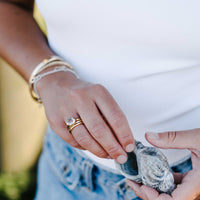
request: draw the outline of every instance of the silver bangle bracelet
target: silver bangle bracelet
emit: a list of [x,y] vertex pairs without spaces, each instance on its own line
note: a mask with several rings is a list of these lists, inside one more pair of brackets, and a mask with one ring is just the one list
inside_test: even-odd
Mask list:
[[64,72],[68,71],[72,73],[77,77],[75,78],[79,78],[79,77],[75,71],[71,69],[66,66],[59,66],[61,67],[56,67],[52,70],[36,76],[32,79],[33,85],[33,90],[36,96],[35,95],[36,100],[40,103],[42,103],[41,97],[39,95],[37,89],[37,87],[36,87],[39,80],[40,80],[45,76],[58,72],[62,71],[66,71]]
[[[73,67],[67,62],[62,60],[60,57],[56,56],[52,56],[52,57],[48,59],[44,59],[42,62],[37,65],[31,74],[30,78],[29,79],[29,90],[32,97],[35,101],[39,102],[38,99],[38,94],[35,93],[34,89],[34,85],[36,77],[42,73],[42,71],[47,69],[53,66],[64,66],[69,70],[61,70],[64,71],[69,71],[73,73],[78,77],[77,75],[74,71]],[[57,68],[55,71],[54,70],[50,70],[54,73],[57,72]],[[43,73],[47,75],[50,74],[52,74],[47,72],[47,74],[45,73]],[[41,99],[40,102],[41,104]]]

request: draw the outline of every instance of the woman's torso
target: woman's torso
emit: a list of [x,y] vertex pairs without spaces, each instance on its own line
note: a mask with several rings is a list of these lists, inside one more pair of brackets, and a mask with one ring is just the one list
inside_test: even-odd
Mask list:
[[[48,35],[49,44],[54,51],[65,58],[74,66],[80,77],[90,82],[103,84],[111,93],[127,116],[135,138],[147,144],[144,138],[145,131],[160,131],[185,130],[200,127],[200,96],[199,92],[200,86],[200,1],[195,0],[178,0],[180,1],[166,0],[162,1],[156,0],[151,1],[145,0],[138,1],[134,0],[65,0],[50,1],[46,0],[38,0],[37,3],[47,23]],[[189,153],[185,151],[175,150],[170,150],[165,152],[171,163],[185,158]],[[103,160],[92,157],[100,162]],[[106,165],[111,166],[110,160]]]

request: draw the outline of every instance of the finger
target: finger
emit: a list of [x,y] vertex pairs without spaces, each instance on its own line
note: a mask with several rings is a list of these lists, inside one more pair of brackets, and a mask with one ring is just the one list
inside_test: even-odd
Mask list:
[[88,132],[85,127],[84,125],[80,125],[76,127],[72,130],[72,135],[73,135],[75,139],[80,145],[81,146],[94,154],[99,157],[103,158],[107,158],[108,156],[107,152],[98,144]]
[[[159,195],[155,200],[173,200],[171,196],[167,194],[163,193]],[[153,198],[152,200],[154,200]]]
[[188,184],[178,184],[177,187],[172,194],[172,198],[175,200],[180,200],[178,199],[185,200],[189,200],[189,199],[193,200],[195,196],[195,195]]
[[158,198],[159,197],[159,193],[154,189],[145,185],[142,185],[141,187],[141,191],[144,193],[148,200],[154,200]]
[[194,200],[200,200],[200,193],[197,195],[196,196]]
[[127,179],[126,181],[127,185],[129,185],[133,190],[137,196],[144,200],[148,200],[147,196],[145,194],[141,189],[141,187],[140,189],[141,185],[132,181]]
[[184,178],[181,184],[177,185],[177,188],[173,191],[172,195],[173,199],[178,200],[180,199],[183,200],[195,199],[198,196],[199,192],[200,185],[199,172],[191,171],[184,177]]
[[171,196],[167,194],[164,193],[160,194],[154,189],[148,186],[144,185],[143,186],[142,184],[141,189],[146,196],[147,196],[148,200],[172,200]]
[[[70,134],[65,123],[62,118],[57,117],[57,120],[53,119],[55,120],[49,120],[49,124],[52,130],[60,137],[69,144],[75,148],[76,148],[84,150],[86,150],[81,146],[79,144],[74,138],[72,134]],[[53,121],[53,123],[51,122]]]
[[127,152],[130,152],[134,150],[135,144],[132,132],[130,128],[127,120],[124,114],[116,102],[111,95],[104,87],[100,86],[99,92],[98,95],[99,93],[98,99],[96,96],[95,98],[95,102],[97,105],[97,106],[106,119],[106,120],[112,129],[115,134],[115,135],[122,146]]
[[127,160],[127,155],[126,153],[116,139],[106,123],[101,116],[96,106],[93,102],[88,101],[82,106],[78,107],[78,112],[82,119],[87,129],[92,136],[104,149],[108,154],[118,162],[121,163],[125,163]]
[[129,180],[126,181],[127,183],[134,191],[139,197],[145,200],[172,200],[171,196],[168,195],[163,193],[164,194],[160,194],[154,189],[145,185],[141,185]]
[[199,148],[200,146],[200,129],[198,128],[199,129],[195,129],[184,131],[175,131],[160,133],[146,133],[146,138],[152,145],[165,149],[172,149],[174,148],[178,149],[195,148]]
[[[45,109],[46,116],[50,126],[53,131],[66,142],[72,146],[79,149],[83,149],[84,151],[84,148],[80,146],[76,140],[74,138],[72,134],[70,134],[67,128],[66,122],[65,121],[70,117],[71,117],[69,113],[75,113],[77,112],[73,110],[75,109],[68,109],[64,106],[61,107],[56,109],[56,113],[54,110],[49,109]],[[63,116],[68,116],[65,118],[63,118]],[[75,116],[77,116],[76,114]]]
[[199,170],[200,168],[200,150],[198,149],[188,149],[190,150],[192,154],[191,153],[192,157],[191,155],[192,163],[192,168],[196,170]]

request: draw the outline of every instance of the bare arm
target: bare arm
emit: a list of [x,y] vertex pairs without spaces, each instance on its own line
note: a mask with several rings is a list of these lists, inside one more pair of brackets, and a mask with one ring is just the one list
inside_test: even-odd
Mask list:
[[33,0],[0,0],[0,55],[12,65],[22,76],[27,82],[35,66],[39,63],[45,58],[48,58],[55,53],[53,53],[48,46],[46,39],[44,35],[38,26],[33,17]]
[[[122,163],[126,161],[127,157],[126,151],[132,151],[134,147],[134,140],[127,119],[115,101],[109,93],[103,86],[94,84],[78,79],[71,72],[57,73],[46,76],[37,83],[38,91],[42,99],[48,121],[52,129],[64,140],[76,148],[86,149],[100,157],[107,157],[108,155]],[[48,58],[54,54],[48,46],[46,39],[37,25],[32,16],[33,8],[33,0],[0,0],[0,55],[8,61],[24,78],[28,82],[31,73],[37,64],[41,62],[43,59]],[[70,133],[66,130],[65,120],[73,116],[82,118],[84,124],[77,127]]]

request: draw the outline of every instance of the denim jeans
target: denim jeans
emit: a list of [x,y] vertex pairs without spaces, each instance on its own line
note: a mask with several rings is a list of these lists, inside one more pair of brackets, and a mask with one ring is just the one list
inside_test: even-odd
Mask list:
[[[125,182],[125,178],[121,175],[113,172],[102,167],[95,163],[89,158],[85,156],[80,155],[77,151],[65,142],[58,136],[48,127],[46,137],[44,141],[43,151],[41,155],[38,167],[38,180],[37,191],[36,195],[35,200],[141,200],[136,195],[131,188],[127,186]],[[191,169],[192,167],[190,159],[180,164],[172,167],[172,170],[183,173]]]

